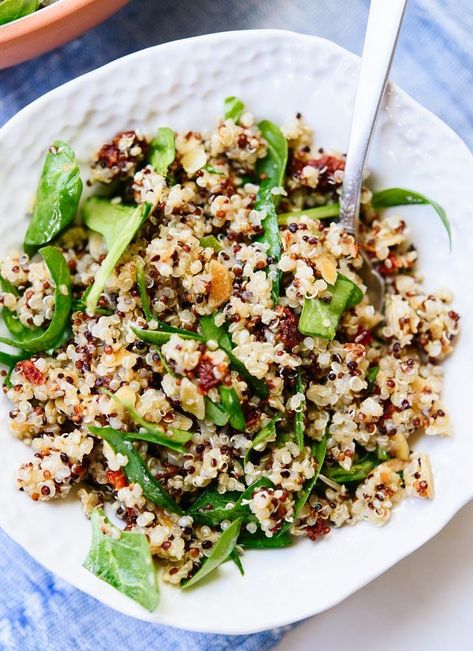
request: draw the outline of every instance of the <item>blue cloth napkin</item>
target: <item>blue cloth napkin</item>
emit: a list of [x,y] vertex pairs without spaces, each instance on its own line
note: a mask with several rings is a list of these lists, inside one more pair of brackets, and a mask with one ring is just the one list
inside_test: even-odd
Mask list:
[[[0,72],[0,124],[37,97],[68,80],[130,52],[167,41],[205,33],[236,29],[263,28],[281,28],[316,34],[333,40],[357,53],[361,51],[369,0],[297,0],[290,2],[283,0],[179,0],[136,0],[104,24],[64,47],[28,63]],[[277,644],[284,632],[283,628],[248,636],[230,636],[195,634],[140,622],[118,614],[60,580],[42,568],[4,534],[0,532],[0,649],[7,651],[111,651],[117,648],[141,651],[159,648],[165,651],[263,651]],[[453,127],[468,144],[473,144],[473,104],[470,97],[473,84],[473,54],[471,46],[473,27],[473,8],[470,0],[410,0],[391,77],[419,101]]]

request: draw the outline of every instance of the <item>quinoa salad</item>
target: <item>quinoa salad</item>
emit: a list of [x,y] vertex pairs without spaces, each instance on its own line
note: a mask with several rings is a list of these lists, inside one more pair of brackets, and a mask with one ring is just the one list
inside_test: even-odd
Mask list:
[[[375,192],[366,185],[362,194],[360,238],[358,242],[337,223],[345,156],[320,147],[300,113],[281,127],[268,120],[257,121],[238,98],[229,97],[213,131],[177,133],[165,125],[149,136],[130,129],[117,134],[97,150],[83,179],[72,148],[58,139],[47,152],[22,249],[0,261],[1,298],[4,326],[0,355],[11,432],[30,448],[16,475],[18,489],[35,502],[76,497],[91,522],[92,542],[84,567],[152,611],[158,606],[160,580],[187,590],[228,560],[243,574],[245,549],[266,549],[269,554],[307,537],[312,543],[338,535],[335,529],[364,521],[383,526],[400,500],[434,498],[434,482],[428,456],[412,449],[412,435],[450,436],[449,418],[442,402],[442,362],[451,352],[460,324],[449,289],[427,292],[416,268],[417,254],[402,212],[384,214],[384,207],[430,204],[450,235],[448,219],[440,205],[413,191],[395,188]],[[360,272],[363,252],[386,281],[382,314],[370,304]]]
[[59,1],[60,0],[0,0],[0,26],[11,22],[28,15],[36,11]]

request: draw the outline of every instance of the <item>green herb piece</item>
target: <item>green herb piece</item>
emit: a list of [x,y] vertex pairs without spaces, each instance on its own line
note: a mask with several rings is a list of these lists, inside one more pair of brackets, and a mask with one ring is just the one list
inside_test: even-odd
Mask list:
[[89,571],[141,605],[151,612],[157,607],[159,600],[159,590],[156,573],[148,541],[144,534],[122,531],[113,525],[106,517],[102,509],[94,509],[91,514],[92,536],[91,547],[83,565]]
[[150,422],[141,417],[134,407],[118,398],[116,395],[103,388],[102,392],[119,404],[128,412],[134,422],[142,427],[145,431],[136,433],[126,433],[122,435],[129,440],[138,440],[145,441],[166,447],[178,452],[185,453],[186,451],[185,445],[192,439],[193,433],[188,431],[172,428],[165,430],[155,423]]
[[386,461],[391,458],[390,457],[390,456],[386,450],[382,448],[378,445],[376,449],[376,455],[377,459],[381,462]]
[[305,417],[306,402],[305,399],[305,391],[301,376],[298,371],[296,379],[296,393],[300,393],[304,394],[304,399],[300,407],[300,410],[296,411],[295,415],[294,428],[294,432],[296,444],[298,445],[301,452],[305,451],[304,450]]
[[246,575],[241,561],[239,552],[238,551],[235,547],[229,556],[229,559],[233,561],[237,567],[241,575],[242,576]]
[[221,176],[225,176],[226,174],[224,171],[216,169],[215,167],[209,164],[206,164],[202,169],[212,174],[220,175]]
[[[207,489],[194,503],[186,513],[190,515],[201,524],[206,524],[209,526],[214,526],[219,524],[225,520],[233,520],[237,517],[242,518],[245,522],[256,520],[250,510],[248,505],[243,503],[247,500],[251,499],[256,489],[263,487],[268,488],[273,487],[272,483],[267,477],[262,477],[254,482],[246,488],[244,492],[228,491],[223,494],[218,493],[215,489]],[[229,508],[229,504],[233,505]]]
[[3,0],[0,4],[0,25],[16,20],[32,13],[38,9],[41,0]]
[[209,235],[200,239],[200,245],[204,248],[212,248],[216,253],[220,252],[223,248],[217,238],[211,235]]
[[244,459],[244,465],[247,464],[251,451],[255,451],[259,452],[263,450],[269,442],[275,441],[277,436],[276,429],[276,424],[281,420],[281,416],[277,414],[260,430],[253,440],[252,445],[246,452]]
[[376,462],[370,459],[368,459],[352,464],[350,470],[345,470],[340,466],[324,467],[322,474],[329,479],[337,483],[342,484],[353,482],[358,482],[364,480],[376,466]]
[[0,342],[31,352],[41,352],[56,346],[58,341],[62,340],[63,331],[67,328],[72,305],[71,284],[71,279],[68,265],[62,253],[56,248],[52,246],[45,246],[39,251],[45,262],[55,287],[55,307],[52,320],[46,330],[30,329],[25,329],[17,341],[0,336]]
[[175,377],[175,373],[174,372],[168,363],[163,354],[161,349],[157,349],[156,353],[157,353],[158,356],[160,361],[163,366],[166,373],[174,377]]
[[136,265],[136,279],[137,285],[142,307],[142,310],[146,320],[150,322],[153,318],[153,314],[151,308],[150,298],[147,290],[145,277],[144,266],[144,262],[142,258],[138,256],[135,263]]
[[369,393],[372,393],[373,390],[375,385],[377,376],[379,371],[379,365],[374,365],[369,368],[366,374],[366,379],[368,386],[367,388]]
[[[82,191],[82,182],[80,178],[80,171],[73,151],[65,142],[55,141],[49,150],[42,170],[36,194],[36,201],[32,217],[24,239],[24,249],[31,256],[41,246],[48,243],[62,231],[73,219],[77,210]],[[5,3],[0,3],[0,12]]]
[[306,481],[302,490],[298,493],[294,508],[293,522],[285,522],[277,535],[277,537],[284,535],[291,527],[293,523],[297,520],[312,492],[317,482],[325,459],[327,447],[327,432],[320,441],[313,444],[312,451],[312,455],[315,459],[317,466],[314,476]]
[[[2,317],[5,325],[11,334],[15,337],[18,342],[24,337],[29,337],[34,334],[38,334],[42,332],[42,329],[34,327],[30,328],[21,323],[17,314],[17,313],[3,306],[2,311]],[[17,288],[4,278],[0,276],[0,285],[3,292],[12,294],[16,296],[20,296]]]
[[263,231],[262,235],[256,238],[257,242],[268,245],[266,254],[273,260],[268,269],[276,274],[272,286],[272,298],[274,303],[278,303],[279,293],[280,273],[277,269],[276,265],[281,256],[281,245],[276,207],[278,202],[278,196],[272,194],[272,190],[283,185],[288,156],[288,148],[287,141],[279,127],[266,119],[258,124],[261,133],[268,145],[268,155],[258,163],[257,170],[258,177],[264,179],[261,183],[257,194],[254,209],[260,211],[265,211],[266,215],[261,224]]
[[244,529],[243,528],[238,539],[238,544],[242,546],[245,549],[274,549],[287,547],[292,545],[293,541],[292,537],[288,531],[285,531],[271,537],[266,536],[266,534],[259,529],[253,534]]
[[229,422],[232,428],[240,431],[244,431],[246,427],[246,421],[241,406],[239,397],[234,388],[220,385],[219,390],[222,405],[229,416]]
[[206,342],[210,341],[215,341],[222,350],[224,350],[228,357],[231,365],[239,374],[253,389],[258,396],[265,399],[269,393],[266,383],[262,380],[252,375],[247,369],[243,362],[236,357],[232,351],[233,345],[227,332],[223,326],[217,326],[215,323],[215,315],[207,317],[200,317],[199,322],[202,336]]
[[[87,298],[92,288],[92,285],[89,285],[80,298],[77,298],[72,301],[72,312],[86,312],[87,308],[86,307]],[[109,309],[96,307],[95,313],[101,315],[108,316],[113,314],[113,311]]]
[[228,423],[229,419],[229,414],[225,410],[220,403],[216,403],[212,401],[207,397],[204,398],[205,404],[205,418],[216,425],[222,427]]
[[141,487],[145,498],[171,512],[182,514],[182,510],[172,499],[165,490],[161,484],[150,472],[144,460],[131,441],[127,440],[126,435],[122,432],[109,427],[95,427],[89,426],[89,430],[95,435],[107,441],[112,448],[115,454],[121,454],[127,457],[128,461],[124,467],[124,471],[129,482],[138,483]]
[[278,216],[278,224],[284,226],[290,224],[295,219],[297,219],[303,216],[317,220],[338,217],[340,212],[340,205],[337,203],[333,203],[308,209],[304,209],[299,211],[293,211],[285,213],[280,213]]
[[410,190],[399,188],[390,188],[373,194],[372,200],[372,204],[375,209],[400,206],[401,205],[430,205],[438,214],[448,236],[450,248],[452,243],[451,227],[446,212],[442,206],[435,201],[430,199],[424,195]]
[[319,298],[305,299],[299,323],[299,331],[306,335],[319,337],[330,340],[334,338],[343,312],[348,308],[358,304],[363,297],[362,291],[349,279],[339,273],[336,281],[334,285],[329,285],[328,290],[330,293],[330,302],[326,302]]
[[0,364],[6,366],[8,370],[7,374],[4,379],[4,385],[11,389],[12,384],[11,381],[11,376],[15,368],[17,363],[26,359],[29,355],[25,354],[21,355],[12,355],[2,351],[0,351]]
[[144,330],[131,325],[132,330],[139,339],[147,343],[154,344],[160,346],[170,340],[172,334],[176,334],[185,339],[194,339],[200,341],[204,340],[202,336],[192,331],[173,327],[158,321],[158,330]]
[[237,125],[245,109],[245,106],[241,100],[234,96],[230,96],[224,99],[224,118],[234,120],[232,121]]
[[203,562],[199,570],[187,581],[181,587],[185,589],[192,587],[212,572],[229,557],[236,546],[241,527],[242,522],[241,518],[237,518],[227,529],[223,531],[218,540],[214,545],[211,553],[207,559]]
[[107,244],[108,252],[101,265],[86,299],[86,308],[89,313],[94,313],[101,295],[109,276],[141,226],[148,217],[151,207],[148,203],[135,207],[113,204],[109,200],[99,197],[91,197],[84,203],[83,214],[84,221],[88,228],[103,235]]
[[175,147],[175,135],[172,129],[165,127],[159,128],[155,137],[150,144],[150,149],[149,162],[157,172],[163,176],[167,175],[169,167],[174,161],[176,152]]

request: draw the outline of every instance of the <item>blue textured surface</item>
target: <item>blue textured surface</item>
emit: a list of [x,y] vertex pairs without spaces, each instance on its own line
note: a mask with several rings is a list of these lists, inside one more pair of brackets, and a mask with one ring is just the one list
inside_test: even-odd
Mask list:
[[[64,82],[132,51],[167,41],[206,33],[233,29],[282,28],[316,34],[331,39],[356,52],[361,50],[369,0],[237,0],[136,0],[106,23],[66,46],[31,62],[0,72],[0,125],[38,96]],[[111,651],[117,648],[141,651],[159,648],[165,651],[263,651],[274,646],[284,633],[282,629],[249,636],[230,637],[189,633],[139,622],[118,614],[79,592],[39,566],[4,534],[0,532],[0,649],[7,651]],[[471,146],[473,142],[473,51],[471,45],[473,26],[473,11],[471,0],[411,0],[407,13],[391,77],[420,102],[448,123]]]

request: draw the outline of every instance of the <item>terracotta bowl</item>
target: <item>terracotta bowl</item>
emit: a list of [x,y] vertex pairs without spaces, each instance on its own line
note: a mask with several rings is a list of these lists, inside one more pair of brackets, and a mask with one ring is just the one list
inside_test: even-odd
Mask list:
[[103,21],[127,3],[130,0],[61,0],[56,3],[13,22],[0,26],[0,68],[5,68],[32,58],[57,47],[72,39]]

